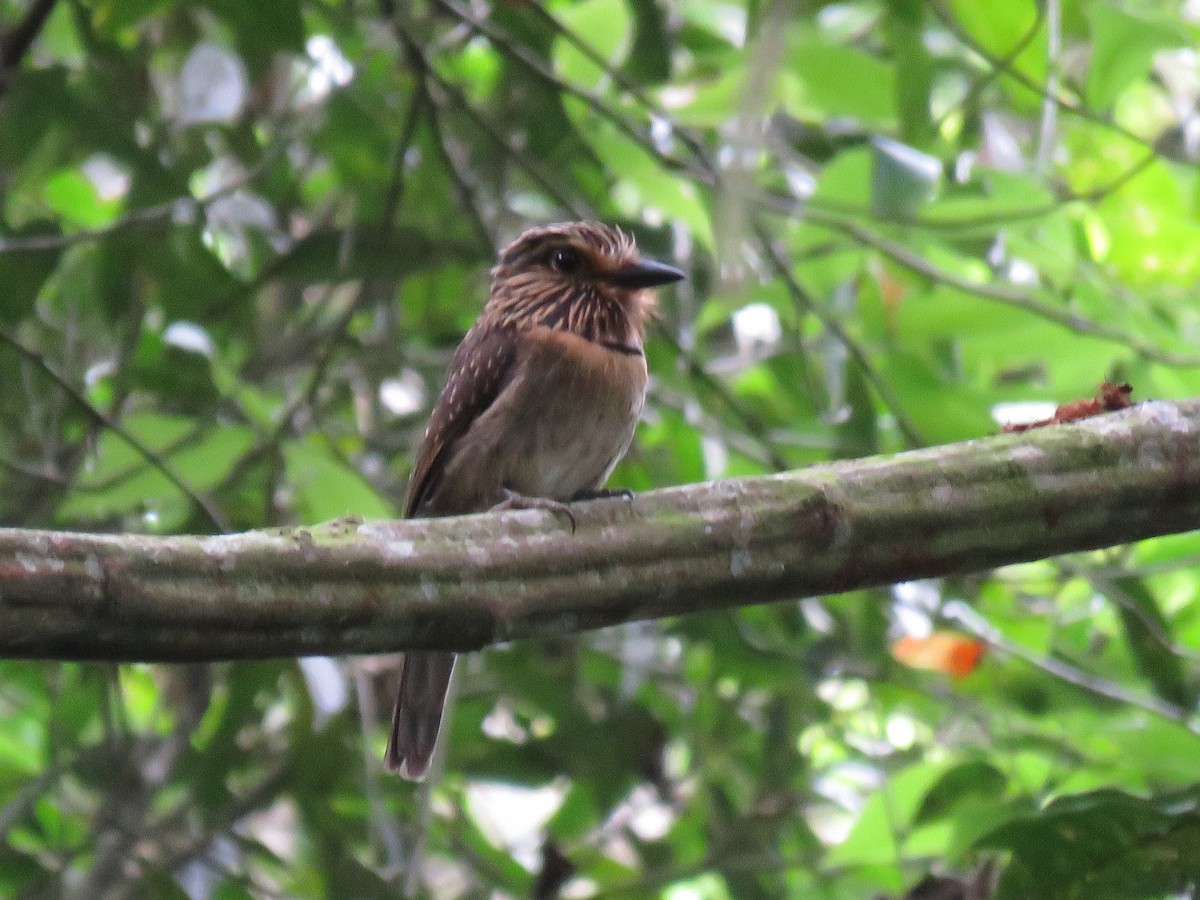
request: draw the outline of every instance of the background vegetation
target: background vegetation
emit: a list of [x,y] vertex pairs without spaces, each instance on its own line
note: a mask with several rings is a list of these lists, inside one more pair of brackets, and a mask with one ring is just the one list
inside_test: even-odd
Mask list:
[[[592,216],[633,229],[644,249],[687,269],[647,349],[654,378],[646,421],[613,483],[638,489],[773,470],[990,434],[1020,404],[1088,397],[1102,379],[1131,381],[1136,398],[1200,395],[1200,217],[1197,170],[1200,5],[1179,0],[848,0],[836,3],[614,0],[356,1],[0,0],[0,517],[8,525],[139,532],[211,532],[398,512],[414,447],[451,350],[480,309],[495,248],[534,222]],[[1001,897],[1193,897],[1200,872],[1200,579],[1200,541],[1189,535],[969,577],[616,629],[573,640],[507,646],[464,660],[443,775],[420,790],[378,774],[390,697],[389,660],[309,660],[186,668],[0,662],[0,894],[6,897],[366,897],[843,898],[902,895],[931,873],[964,878],[995,859]]]

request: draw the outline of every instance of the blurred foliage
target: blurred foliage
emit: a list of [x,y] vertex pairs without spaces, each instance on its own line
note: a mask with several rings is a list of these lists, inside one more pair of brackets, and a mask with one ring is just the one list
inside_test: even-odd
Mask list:
[[[397,513],[416,441],[452,349],[481,307],[495,248],[534,222],[591,216],[631,228],[647,251],[685,267],[691,279],[670,292],[647,351],[654,377],[647,417],[613,483],[638,489],[767,471],[990,434],[1021,406],[1089,397],[1102,379],[1131,381],[1137,398],[1200,395],[1197,4],[1178,0],[847,0],[837,3],[693,0],[431,0],[336,3],[325,0],[0,0],[0,516],[7,525],[117,531],[204,532]],[[999,898],[1193,897],[1200,871],[1199,540],[1189,535],[983,575],[621,628],[575,639],[507,646],[463,660],[443,775],[420,789],[378,774],[390,692],[388,660],[307,660],[183,667],[0,663],[0,895],[7,897],[410,897],[825,898],[901,897],[916,884],[951,883],[995,863]],[[992,647],[976,669],[957,678],[893,661],[892,645],[932,630],[988,635]]]

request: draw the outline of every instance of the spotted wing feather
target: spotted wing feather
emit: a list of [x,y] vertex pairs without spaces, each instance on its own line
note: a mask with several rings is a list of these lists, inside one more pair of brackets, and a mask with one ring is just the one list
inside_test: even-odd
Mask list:
[[[503,328],[477,323],[463,340],[452,359],[450,373],[436,403],[412,473],[405,510],[405,518],[465,512],[471,510],[429,508],[455,444],[496,400],[512,377],[518,336]],[[453,652],[406,652],[401,671],[401,677],[385,761],[387,768],[415,781],[425,777],[437,739],[455,659]]]
[[480,322],[469,331],[453,356],[449,375],[436,403],[412,473],[404,514],[406,518],[468,512],[474,510],[422,510],[435,492],[454,444],[499,396],[513,376],[518,336],[509,329]]

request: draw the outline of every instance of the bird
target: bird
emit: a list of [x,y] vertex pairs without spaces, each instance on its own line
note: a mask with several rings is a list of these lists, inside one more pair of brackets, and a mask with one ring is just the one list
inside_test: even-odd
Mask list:
[[[441,517],[496,509],[544,508],[565,514],[575,528],[568,503],[608,495],[603,485],[630,445],[644,405],[648,377],[644,349],[645,327],[656,311],[654,288],[684,279],[681,269],[640,255],[633,237],[622,229],[597,222],[566,222],[530,228],[500,251],[484,308],[457,348],[415,457],[404,510],[405,518]],[[387,769],[413,781],[425,777],[437,741],[456,655],[450,651],[420,651],[405,653],[385,761]]]

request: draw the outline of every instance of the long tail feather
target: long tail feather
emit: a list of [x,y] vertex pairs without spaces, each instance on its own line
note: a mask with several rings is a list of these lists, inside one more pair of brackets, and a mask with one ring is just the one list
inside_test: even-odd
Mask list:
[[425,776],[436,744],[456,655],[443,652],[415,652],[405,654],[399,689],[385,761],[387,768],[410,780],[420,780]]

